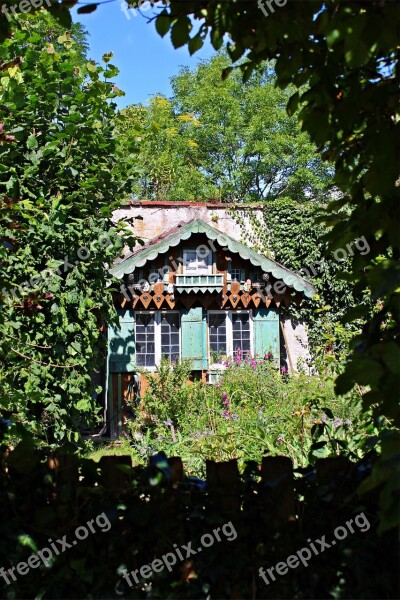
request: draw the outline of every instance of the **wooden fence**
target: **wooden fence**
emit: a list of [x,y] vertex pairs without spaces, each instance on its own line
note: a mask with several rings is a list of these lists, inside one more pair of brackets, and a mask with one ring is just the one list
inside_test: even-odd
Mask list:
[[[148,467],[132,466],[131,456],[104,456],[99,463],[68,454],[55,454],[50,457],[39,455],[28,463],[5,460],[2,479],[3,489],[4,534],[0,549],[15,548],[14,531],[24,531],[33,536],[37,547],[46,547],[49,538],[73,537],[75,529],[103,512],[109,516],[111,526],[109,532],[90,536],[60,555],[49,572],[34,571],[16,582],[15,597],[33,598],[39,589],[47,590],[44,597],[114,597],[117,584],[120,598],[138,598],[143,582],[134,591],[118,574],[122,563],[131,572],[189,541],[197,548],[204,534],[213,532],[215,527],[232,522],[237,533],[236,540],[223,539],[194,557],[177,563],[172,571],[153,576],[151,584],[154,597],[231,599],[300,598],[328,598],[338,588],[342,598],[395,598],[397,548],[395,532],[380,536],[377,532],[379,490],[360,497],[356,489],[371,471],[371,461],[353,463],[343,457],[319,459],[314,466],[295,471],[290,459],[282,456],[264,457],[261,464],[249,463],[241,474],[236,459],[221,463],[207,460],[205,482],[185,476],[184,466],[180,457],[153,459]],[[334,530],[363,511],[372,525],[367,533],[356,531],[344,540],[312,560],[312,568],[299,567],[267,586],[259,576],[259,569],[275,565],[322,535],[332,536]],[[71,572],[79,566],[85,576],[73,579]],[[22,547],[12,563],[27,559]],[[1,564],[8,564],[10,557],[5,552]],[[68,582],[68,591],[59,590],[64,581]]]

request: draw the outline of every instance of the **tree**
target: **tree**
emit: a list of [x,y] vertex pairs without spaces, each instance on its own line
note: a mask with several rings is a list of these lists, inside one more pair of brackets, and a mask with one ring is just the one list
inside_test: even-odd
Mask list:
[[[378,445],[380,460],[376,462],[372,476],[363,488],[387,484],[381,491],[382,531],[398,523],[398,463],[397,459],[399,414],[400,316],[399,289],[400,256],[398,195],[399,175],[399,50],[398,45],[399,13],[397,4],[386,0],[367,2],[347,0],[317,0],[313,2],[289,2],[265,14],[264,2],[204,0],[200,3],[172,0],[154,17],[158,33],[165,36],[169,31],[175,48],[187,44],[191,53],[201,48],[208,33],[215,49],[220,49],[226,40],[227,50],[233,64],[222,73],[227,77],[242,58],[246,59],[238,66],[246,83],[260,63],[266,60],[276,60],[277,85],[284,89],[293,84],[297,90],[290,98],[287,106],[288,114],[292,116],[299,107],[298,119],[326,160],[335,166],[334,182],[342,192],[342,198],[333,200],[327,208],[325,220],[330,229],[329,251],[344,247],[356,238],[365,237],[370,247],[369,254],[353,256],[349,281],[357,294],[369,293],[378,308],[367,320],[362,333],[353,342],[353,349],[345,371],[336,381],[337,392],[344,393],[356,384],[364,386],[363,402],[366,409],[373,407],[376,419],[383,415],[397,428],[384,432]],[[365,306],[360,306],[347,312],[345,321],[354,321],[365,314]]]
[[2,69],[1,118],[12,139],[1,146],[0,185],[3,205],[7,210],[1,224],[1,234],[5,244],[1,247],[2,305],[0,325],[2,340],[0,355],[1,364],[2,404],[5,416],[14,423],[14,434],[20,424],[50,442],[72,439],[78,441],[80,427],[92,423],[99,410],[95,397],[102,390],[92,382],[93,374],[104,359],[105,337],[103,330],[104,322],[114,320],[111,279],[106,273],[104,263],[113,261],[130,236],[121,236],[111,222],[112,211],[122,196],[113,132],[115,105],[112,101],[119,92],[109,80],[118,72],[110,63],[111,55],[104,56],[105,68],[84,60],[81,30],[76,41],[74,31],[66,33],[49,17],[38,19],[27,16],[23,26],[4,42],[0,51]]
[[201,125],[193,115],[186,113],[177,113],[172,102],[161,96],[155,96],[150,100],[148,108],[142,105],[130,106],[120,111],[117,120],[116,136],[126,172],[132,175],[131,193],[137,198],[178,200],[184,198],[188,200],[200,198],[207,194],[209,199],[213,194],[212,186],[208,184],[199,168],[198,146],[193,137],[194,130]]
[[279,90],[274,86],[275,78],[272,67],[264,63],[243,86],[239,72],[221,81],[221,71],[229,65],[229,57],[223,52],[208,61],[203,61],[192,71],[186,67],[172,79],[173,96],[171,100],[157,96],[152,99],[148,108],[142,106],[130,107],[121,111],[119,119],[121,126],[120,143],[125,146],[132,134],[140,140],[140,162],[143,174],[132,190],[138,198],[161,198],[171,200],[208,200],[214,197],[221,201],[251,201],[270,200],[287,195],[299,201],[321,200],[330,180],[330,170],[321,160],[307,134],[302,133],[295,117],[287,115],[285,108],[291,92]]

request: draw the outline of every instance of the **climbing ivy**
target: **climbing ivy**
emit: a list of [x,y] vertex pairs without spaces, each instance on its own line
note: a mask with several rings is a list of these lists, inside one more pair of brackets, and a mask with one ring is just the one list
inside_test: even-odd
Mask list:
[[118,71],[110,62],[111,55],[104,56],[104,67],[85,60],[82,45],[72,32],[66,33],[48,16],[38,20],[27,16],[22,26],[0,47],[1,81],[1,120],[10,137],[9,142],[0,146],[0,189],[5,210],[0,225],[2,238],[0,272],[2,282],[0,325],[2,341],[0,353],[1,407],[16,436],[22,427],[50,443],[68,439],[78,441],[81,427],[92,425],[101,405],[96,399],[102,388],[94,379],[104,357],[105,335],[103,323],[114,319],[111,280],[105,269],[105,263],[111,263],[131,237],[117,234],[121,227],[112,227],[112,211],[122,196],[113,136],[114,98],[120,93],[111,81]]
[[[298,120],[318,148],[323,158],[335,167],[334,182],[342,193],[327,206],[325,220],[328,230],[329,253],[344,247],[356,238],[365,237],[372,251],[365,255],[357,254],[352,257],[348,279],[356,295],[369,294],[377,308],[369,317],[361,332],[352,342],[352,351],[344,372],[337,380],[337,393],[345,393],[355,385],[364,386],[363,402],[366,410],[372,407],[376,416],[384,414],[391,423],[399,424],[400,309],[399,304],[400,257],[398,196],[400,120],[399,115],[399,50],[398,45],[399,13],[397,3],[386,0],[359,2],[351,0],[317,0],[313,2],[289,2],[266,15],[261,11],[259,2],[206,0],[200,3],[172,0],[158,13],[155,29],[164,37],[169,31],[175,48],[187,45],[191,54],[201,48],[208,34],[216,51],[225,44],[232,63],[221,75],[226,78],[235,67],[240,69],[246,82],[262,61],[276,59],[277,85],[283,89],[293,84],[296,89],[286,106],[290,116],[300,109]],[[381,436],[381,459],[376,464],[368,485],[372,487],[387,483],[381,494],[382,529],[398,523],[398,429]],[[367,313],[362,304],[347,311],[343,322],[353,322]]]

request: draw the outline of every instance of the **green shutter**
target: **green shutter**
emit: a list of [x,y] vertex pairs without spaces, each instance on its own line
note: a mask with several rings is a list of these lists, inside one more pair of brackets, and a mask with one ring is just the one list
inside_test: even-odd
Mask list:
[[270,309],[262,308],[256,310],[254,314],[254,350],[256,355],[263,356],[270,351],[273,355],[273,357],[279,360],[280,354],[279,314],[278,309]]
[[132,309],[117,310],[119,317],[119,327],[110,324],[108,331],[109,351],[109,373],[116,373],[131,372],[135,370],[135,348],[134,313]]
[[203,370],[207,369],[206,327],[206,316],[203,312],[202,307],[191,307],[193,308],[181,310],[181,355],[182,359],[190,359],[192,362],[192,370]]

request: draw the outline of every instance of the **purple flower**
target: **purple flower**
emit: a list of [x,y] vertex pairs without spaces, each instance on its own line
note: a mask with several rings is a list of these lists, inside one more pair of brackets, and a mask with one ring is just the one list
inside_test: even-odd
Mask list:
[[279,435],[276,441],[277,445],[279,445],[279,446],[283,444],[283,434],[279,434]]
[[227,401],[227,397],[228,397],[226,392],[222,392],[222,398],[223,402]]
[[348,419],[346,419],[345,422],[346,425],[352,425],[352,420]]
[[288,369],[284,366],[281,368],[281,372],[283,376],[284,375],[288,373]]
[[236,414],[232,414],[232,419],[237,420],[239,419],[239,416]]
[[241,364],[243,355],[241,347],[236,350],[235,358],[236,364],[239,365]]
[[342,419],[338,418],[335,418],[333,422],[334,427],[336,428],[342,425],[343,423]]
[[224,409],[221,414],[221,416],[225,418],[225,419],[229,419],[230,417],[230,413],[229,411]]
[[322,415],[321,419],[322,423],[326,423],[327,421],[327,415],[325,414],[323,415]]
[[251,367],[254,369],[258,368],[257,367],[257,361],[253,359],[252,358],[250,365],[251,363]]

